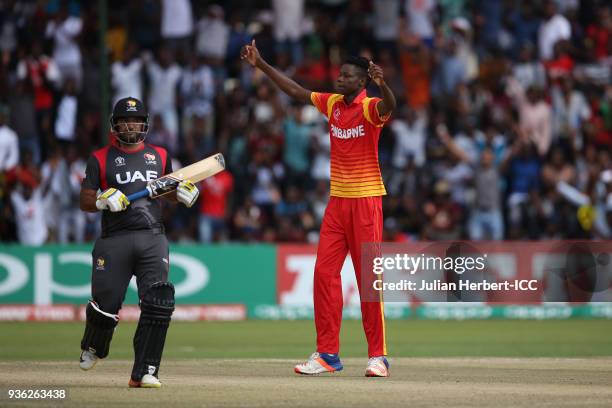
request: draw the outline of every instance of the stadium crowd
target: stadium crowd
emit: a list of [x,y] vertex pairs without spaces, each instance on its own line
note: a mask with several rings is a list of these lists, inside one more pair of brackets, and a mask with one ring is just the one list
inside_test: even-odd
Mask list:
[[[328,194],[330,140],[325,120],[314,107],[295,104],[238,57],[241,46],[255,38],[262,56],[311,90],[333,91],[333,81],[345,55],[363,55],[379,63],[400,104],[381,135],[379,156],[388,195],[383,201],[386,241],[458,239],[612,239],[612,7],[604,0],[316,0],[202,1],[176,0],[109,0],[105,55],[100,51],[100,19],[98,2],[78,1],[3,0],[0,5],[0,233],[2,241],[36,244],[91,241],[99,231],[99,215],[79,211],[78,196],[88,154],[109,140],[104,134],[108,118],[101,115],[101,86],[109,87],[109,104],[126,95],[143,99],[151,113],[148,142],[168,148],[176,169],[219,151],[225,155],[229,170],[203,182],[200,203],[191,209],[169,205],[164,208],[168,237],[174,241],[316,242]],[[102,55],[108,59],[108,76],[104,75]]]

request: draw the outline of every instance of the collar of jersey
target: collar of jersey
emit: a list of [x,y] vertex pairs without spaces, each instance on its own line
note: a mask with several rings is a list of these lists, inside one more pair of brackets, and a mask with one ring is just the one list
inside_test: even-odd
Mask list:
[[139,148],[135,150],[128,150],[122,147],[121,146],[117,140],[117,139],[112,132],[109,136],[111,139],[111,145],[121,151],[125,153],[133,153],[138,152],[144,149],[145,145],[144,141],[140,144]]
[[364,88],[355,98],[351,103],[350,105],[347,105],[345,101],[344,100],[344,95],[342,96],[342,100],[345,104],[345,105],[349,106],[353,104],[358,104],[362,102],[367,96],[366,91]]

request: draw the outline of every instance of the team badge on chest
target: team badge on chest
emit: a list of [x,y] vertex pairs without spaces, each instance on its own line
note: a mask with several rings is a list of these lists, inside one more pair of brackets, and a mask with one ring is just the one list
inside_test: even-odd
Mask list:
[[155,165],[157,164],[155,155],[154,155],[150,153],[144,153],[144,155],[145,163],[148,165]]
[[337,106],[334,110],[333,115],[335,120],[338,120],[340,116],[341,113],[339,108]]

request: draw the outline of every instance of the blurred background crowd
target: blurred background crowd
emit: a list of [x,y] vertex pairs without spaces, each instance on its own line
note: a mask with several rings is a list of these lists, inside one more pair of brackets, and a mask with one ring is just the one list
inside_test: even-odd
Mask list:
[[[381,135],[379,156],[388,195],[384,200],[385,241],[457,239],[491,240],[612,238],[612,13],[610,2],[594,0],[268,0],[247,1],[131,0],[70,1],[2,0],[0,4],[0,230],[1,240],[36,245],[48,242],[84,242],[97,237],[100,216],[79,211],[78,196],[88,154],[108,142],[108,111],[114,101],[126,95],[143,99],[151,113],[148,142],[168,148],[176,169],[219,151],[225,155],[229,170],[203,182],[198,206],[165,206],[165,218],[169,239],[180,242],[201,241],[315,242],[329,193],[329,135],[325,118],[312,107],[293,103],[258,72],[239,59],[240,47],[254,38],[263,57],[309,89],[333,92],[333,81],[345,55],[364,55],[383,67],[386,80],[400,103]],[[377,95],[375,84],[367,92]]]

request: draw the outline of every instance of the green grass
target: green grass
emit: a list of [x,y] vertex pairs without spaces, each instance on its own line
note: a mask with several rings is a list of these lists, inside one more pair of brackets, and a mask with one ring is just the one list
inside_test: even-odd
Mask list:
[[[396,357],[498,356],[503,357],[567,357],[612,356],[612,322],[608,320],[524,321],[518,320],[460,321],[407,321],[387,321],[387,342],[390,355]],[[178,322],[171,325],[164,354],[165,358],[180,359],[204,358],[305,358],[315,349],[314,326],[313,321],[245,321],[241,322],[210,322],[190,323]],[[78,357],[80,340],[83,328],[83,323],[5,323],[0,323],[0,361],[17,360],[73,360]],[[361,323],[357,321],[344,321],[341,335],[341,357],[362,357],[366,355],[366,345]],[[132,338],[135,328],[135,323],[120,323],[113,340],[110,357],[120,359],[132,357]]]

